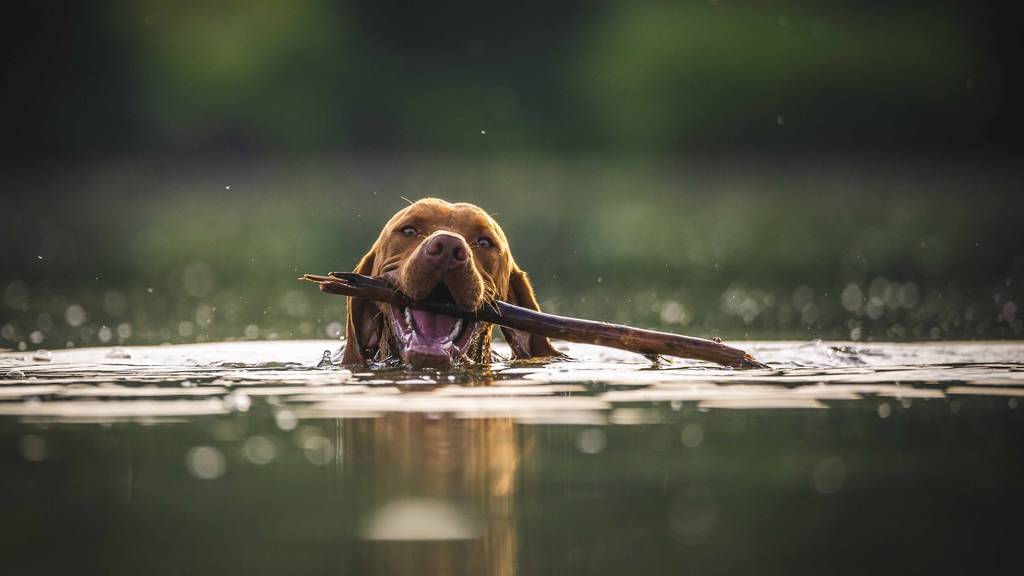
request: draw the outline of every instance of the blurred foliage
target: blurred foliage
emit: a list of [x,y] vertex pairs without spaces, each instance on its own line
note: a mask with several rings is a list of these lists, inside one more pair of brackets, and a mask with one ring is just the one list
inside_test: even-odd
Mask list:
[[[746,138],[767,139],[774,130],[797,131],[803,139],[859,141],[863,136],[861,119],[876,116],[897,118],[900,125],[945,132],[951,128],[947,123],[937,130],[921,120],[952,110],[959,101],[975,106],[978,101],[968,96],[971,48],[954,10],[942,6],[890,7],[883,16],[870,7],[840,7],[833,4],[810,8],[787,3],[715,4],[689,2],[641,3],[617,4],[588,32],[580,74],[581,101],[591,103],[594,120],[602,125],[609,141],[647,144],[734,145]],[[889,128],[869,123],[875,137]]]
[[335,8],[325,2],[164,2],[122,3],[113,17],[120,35],[138,50],[134,57],[140,68],[140,103],[163,138],[178,143],[235,132],[241,137],[280,142],[284,145],[313,145],[326,141],[326,129],[338,120],[336,110],[337,87],[325,81],[350,67],[345,19],[339,17]]
[[462,1],[441,6],[404,2],[252,1],[175,2],[149,1],[79,2],[63,8],[33,4],[7,39],[14,57],[5,74],[10,91],[8,148],[16,156],[221,150],[299,153],[328,149],[479,153],[531,149],[736,149],[892,146],[936,147],[1017,146],[1021,123],[1014,97],[1020,95],[1018,32],[1001,4],[906,1],[891,3],[773,1],[769,2],[524,2],[512,8]]

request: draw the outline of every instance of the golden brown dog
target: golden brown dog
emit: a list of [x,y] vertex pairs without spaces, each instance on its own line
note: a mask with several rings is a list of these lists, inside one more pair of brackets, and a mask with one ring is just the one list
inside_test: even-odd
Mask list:
[[[500,300],[535,310],[540,310],[527,275],[515,264],[504,232],[491,217],[475,205],[428,198],[417,201],[394,215],[384,227],[378,239],[353,271],[358,273],[383,278],[411,298],[449,301],[468,311],[479,309],[486,301]],[[443,367],[462,362],[490,362],[493,325],[349,297],[343,365],[359,365],[371,360],[381,362],[400,361],[414,367]],[[515,358],[559,355],[544,337],[501,327]]]

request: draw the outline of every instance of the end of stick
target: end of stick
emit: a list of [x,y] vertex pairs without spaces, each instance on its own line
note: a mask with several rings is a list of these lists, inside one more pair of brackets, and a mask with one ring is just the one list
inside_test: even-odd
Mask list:
[[769,366],[756,360],[749,354],[745,354],[743,359],[743,363],[742,368],[761,369],[769,369]]

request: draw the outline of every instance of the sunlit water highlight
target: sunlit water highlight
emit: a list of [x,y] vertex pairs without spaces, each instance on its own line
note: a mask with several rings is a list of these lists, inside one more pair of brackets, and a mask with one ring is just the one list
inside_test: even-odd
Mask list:
[[[828,563],[832,572],[853,573],[866,564],[879,573],[923,568],[941,572],[1010,563],[1008,533],[998,527],[1024,513],[1019,487],[1024,481],[1024,343],[918,343],[742,342],[769,370],[734,370],[674,358],[654,365],[641,356],[590,346],[562,345],[572,359],[551,363],[501,363],[442,371],[397,369],[354,372],[322,361],[339,343],[327,340],[86,349],[0,353],[0,444],[7,488],[2,499],[8,563],[14,569],[70,570],[77,555],[91,557],[96,573],[166,572],[439,573],[677,573],[681,570],[791,573]],[[904,552],[884,566],[865,560],[893,548]],[[74,554],[46,555],[47,542],[64,541]],[[114,545],[124,551],[99,555]]]
[[[253,398],[270,399],[275,411],[290,410],[299,418],[369,417],[390,412],[450,413],[460,417],[508,416],[520,421],[617,423],[661,421],[653,403],[694,403],[699,408],[828,408],[828,403],[876,398],[950,400],[966,396],[1004,396],[1011,405],[1024,393],[1024,345],[1013,343],[870,344],[814,342],[741,343],[771,368],[767,370],[731,370],[699,362],[666,358],[656,365],[637,355],[584,345],[562,345],[572,359],[549,363],[498,363],[488,366],[470,366],[447,371],[391,369],[355,373],[324,361],[324,353],[338,348],[336,341],[230,343],[105,349],[97,348],[0,355],[0,413],[33,421],[96,421],[209,415],[248,410]],[[642,417],[635,411],[639,405],[651,413]]]

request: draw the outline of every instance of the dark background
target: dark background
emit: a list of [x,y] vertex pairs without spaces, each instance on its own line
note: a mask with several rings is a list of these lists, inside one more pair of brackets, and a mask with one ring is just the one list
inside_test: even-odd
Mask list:
[[721,2],[420,3],[408,2],[115,2],[23,3],[5,21],[2,190],[6,211],[0,259],[0,347],[51,348],[72,345],[335,335],[342,304],[293,282],[297,272],[351,268],[388,216],[410,199],[430,195],[479,203],[504,223],[519,262],[533,274],[543,305],[555,311],[710,336],[881,339],[1020,337],[1024,250],[1020,229],[1021,21],[1008,3],[920,2]]
[[[1006,153],[1020,150],[1022,86],[1019,71],[1022,43],[1018,14],[1012,3],[916,1],[888,2],[521,2],[514,6],[459,2],[436,5],[411,2],[22,2],[20,17],[7,20],[5,35],[6,159],[69,161],[128,154],[399,152],[487,154],[498,150],[571,152],[609,150],[766,153],[784,151]],[[490,129],[491,138],[478,138],[480,129]]]

